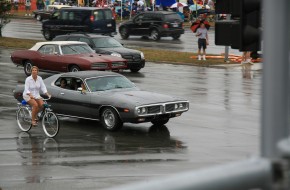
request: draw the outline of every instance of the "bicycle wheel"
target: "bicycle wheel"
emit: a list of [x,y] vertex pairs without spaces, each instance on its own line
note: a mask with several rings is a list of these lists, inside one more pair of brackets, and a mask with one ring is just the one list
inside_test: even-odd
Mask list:
[[17,122],[17,123],[19,127],[21,130],[26,132],[30,130],[31,128],[31,111],[26,107],[22,107],[17,110],[16,118]]
[[42,126],[45,133],[48,137],[55,137],[57,134],[59,130],[59,122],[57,117],[55,113],[51,112],[46,112],[43,117],[42,120]]

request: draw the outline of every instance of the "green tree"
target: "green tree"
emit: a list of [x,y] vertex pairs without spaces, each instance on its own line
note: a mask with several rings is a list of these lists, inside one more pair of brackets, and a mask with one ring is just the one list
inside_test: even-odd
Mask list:
[[10,1],[4,0],[0,0],[0,37],[2,37],[2,30],[6,23],[7,24],[9,21],[9,16],[11,15],[7,14],[10,12],[12,5]]

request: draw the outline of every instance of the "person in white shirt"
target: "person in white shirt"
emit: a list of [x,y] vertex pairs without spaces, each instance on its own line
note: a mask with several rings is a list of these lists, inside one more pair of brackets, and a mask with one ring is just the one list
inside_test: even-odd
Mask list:
[[201,47],[203,50],[203,60],[206,60],[206,50],[208,43],[208,35],[207,28],[206,28],[204,23],[202,22],[201,22],[199,27],[196,32],[196,36],[198,37],[198,60],[201,60]]
[[25,81],[25,88],[23,94],[23,98],[32,108],[32,123],[31,121],[32,126],[36,126],[37,125],[37,121],[36,117],[38,112],[43,109],[43,105],[44,103],[41,96],[40,95],[40,90],[49,97],[51,97],[51,96],[47,91],[46,87],[43,81],[42,77],[38,76],[38,67],[34,66],[32,67],[31,76],[27,77]]

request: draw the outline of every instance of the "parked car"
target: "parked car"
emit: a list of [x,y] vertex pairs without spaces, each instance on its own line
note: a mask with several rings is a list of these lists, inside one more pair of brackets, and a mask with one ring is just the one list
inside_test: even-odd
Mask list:
[[[54,112],[59,116],[71,117],[94,120],[100,120],[103,127],[112,131],[120,129],[125,122],[136,123],[149,122],[160,126],[166,124],[170,118],[177,117],[189,110],[189,102],[185,99],[157,93],[140,90],[128,79],[124,76],[120,74],[112,72],[90,71],[82,71],[80,72],[72,72],[54,75],[45,79],[44,82],[48,90],[52,96],[50,103]],[[24,85],[18,85],[14,91],[14,97],[21,102]],[[77,88],[61,88],[60,83],[64,78],[69,84],[77,83]]]
[[170,36],[174,39],[179,39],[184,32],[183,26],[183,22],[180,16],[176,12],[164,11],[156,11],[154,12],[150,11],[148,12],[143,12],[138,14],[132,19],[128,21],[123,22],[119,27],[119,33],[123,39],[127,39],[130,35],[139,36],[150,36],[154,41],[158,40],[162,37]]
[[34,17],[35,18],[39,21],[47,19],[49,19],[53,13],[59,11],[59,9],[64,8],[68,8],[72,6],[64,5],[48,5],[46,9],[36,10],[33,11]]
[[99,35],[93,34],[68,34],[66,35],[61,35],[54,38],[53,41],[80,41],[88,43],[88,44],[91,48],[95,50],[96,53],[110,55],[114,56],[121,57],[127,60],[127,69],[129,69],[133,72],[137,72],[142,68],[145,66],[145,61],[144,54],[140,51],[135,50],[127,48],[125,48],[122,44],[112,37],[108,36]]
[[31,69],[33,65],[37,66],[40,70],[44,71],[55,72],[75,72],[83,70],[118,70],[122,69],[127,68],[127,64],[125,59],[118,57],[114,56],[97,54],[89,47],[87,43],[82,42],[58,41],[52,42],[39,42],[34,45],[31,49],[27,50],[19,50],[15,51],[11,54],[11,58],[12,62],[18,66],[23,66],[26,75],[31,75]]
[[116,33],[116,22],[112,14],[112,10],[108,8],[92,7],[75,7],[71,8],[61,9],[57,12],[53,13],[49,20],[43,21],[42,26],[42,34],[46,40],[52,40],[55,36],[75,32],[87,32],[92,33],[107,34],[112,35]]

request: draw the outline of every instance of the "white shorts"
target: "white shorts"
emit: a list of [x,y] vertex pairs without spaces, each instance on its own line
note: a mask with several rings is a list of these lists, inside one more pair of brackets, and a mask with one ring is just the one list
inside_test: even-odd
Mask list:
[[[23,95],[23,99],[27,102],[31,99],[29,95]],[[37,99],[42,99],[42,97],[37,97],[39,98],[34,98]]]

